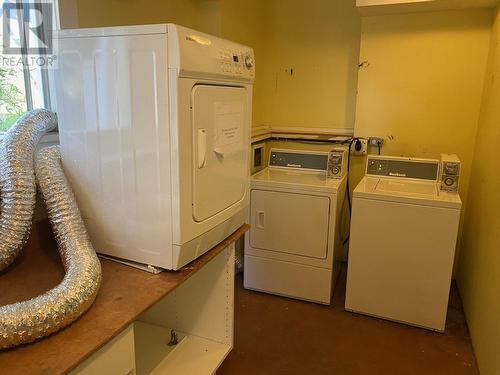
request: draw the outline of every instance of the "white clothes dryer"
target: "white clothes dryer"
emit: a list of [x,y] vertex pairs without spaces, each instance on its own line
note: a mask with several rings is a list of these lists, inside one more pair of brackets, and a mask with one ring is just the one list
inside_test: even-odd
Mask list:
[[252,176],[250,184],[250,231],[246,238],[244,264],[244,288],[325,304],[329,304],[339,270],[342,253],[340,230],[340,215],[346,187],[346,176],[336,179],[326,177],[328,153],[272,149],[269,156],[269,167]]
[[178,269],[209,250],[245,223],[248,208],[249,166],[252,90],[255,73],[253,50],[249,47],[173,24],[150,25],[64,30],[54,33],[58,43],[58,67],[51,72],[57,104],[62,161],[76,197],[92,242],[99,253],[144,265],[149,270]]

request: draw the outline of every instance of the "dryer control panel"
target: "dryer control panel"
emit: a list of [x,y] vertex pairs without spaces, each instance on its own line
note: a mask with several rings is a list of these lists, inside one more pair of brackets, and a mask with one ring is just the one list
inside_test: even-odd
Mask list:
[[191,77],[196,74],[197,77],[203,74],[210,78],[238,80],[249,82],[253,81],[255,77],[255,62],[253,48],[246,46],[197,31],[173,24],[168,24],[169,46],[169,68],[177,69],[180,76],[187,77]]
[[412,179],[431,181],[436,182],[438,180],[439,160],[427,159],[420,159],[404,157],[372,156],[369,156],[367,161],[366,174],[382,177],[386,177]]
[[334,149],[329,152],[328,158],[327,169],[327,177],[330,178],[339,179],[343,177],[347,172],[346,161],[347,150],[343,149]]
[[324,152],[314,152],[278,149],[271,149],[269,156],[269,166],[271,167],[297,169],[321,171],[326,171],[328,160],[328,153]]

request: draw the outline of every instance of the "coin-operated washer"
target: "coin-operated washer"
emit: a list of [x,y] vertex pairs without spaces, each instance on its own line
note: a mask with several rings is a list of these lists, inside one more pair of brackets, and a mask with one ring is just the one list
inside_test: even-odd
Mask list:
[[344,150],[337,150],[330,152],[314,152],[272,149],[269,156],[269,166],[251,177],[250,189],[250,233],[246,237],[244,267],[244,288],[325,304],[329,304],[340,266],[340,259],[342,255],[342,245],[340,237],[340,215],[346,187],[346,154]]
[[458,194],[458,180],[461,164],[455,156],[443,155],[440,169],[438,160],[377,156],[368,156],[366,175],[354,190],[347,277],[346,309],[352,311],[439,331],[444,331],[459,222],[462,203]]

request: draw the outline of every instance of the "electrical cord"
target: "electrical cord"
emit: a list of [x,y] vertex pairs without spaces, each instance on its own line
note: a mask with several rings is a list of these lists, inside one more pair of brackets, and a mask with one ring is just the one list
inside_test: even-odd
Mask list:
[[[348,205],[349,219],[352,215],[352,206],[350,192],[350,169],[351,153],[351,149],[354,142],[356,142],[355,149],[360,150],[362,146],[361,143],[362,138],[355,137],[350,140],[348,148],[347,174],[346,193]],[[378,155],[381,155],[381,144],[379,140],[377,143]],[[350,237],[350,230],[349,233],[342,243],[343,246],[349,241]],[[359,144],[359,149],[358,147]]]
[[[350,193],[350,171],[351,151],[352,145],[356,140],[356,142],[360,142],[360,138],[352,138],[349,142],[348,150],[347,169],[346,196],[347,196],[348,208],[349,220],[351,217],[351,210],[352,212]],[[342,241],[342,245],[345,246],[345,244],[349,241],[350,237],[350,229],[349,232],[346,238]]]
[[352,209],[351,205],[350,192],[349,185],[350,187],[350,177],[351,155],[351,151],[353,143],[356,143],[355,148],[358,151],[360,151],[362,147],[361,140],[365,138],[363,138],[355,137],[350,140],[348,148],[348,153],[347,174],[347,184],[346,191],[348,200],[349,214],[351,214]]

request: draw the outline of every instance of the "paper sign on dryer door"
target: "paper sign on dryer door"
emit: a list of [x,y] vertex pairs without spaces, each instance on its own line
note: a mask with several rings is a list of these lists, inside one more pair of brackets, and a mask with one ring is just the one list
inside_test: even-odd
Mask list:
[[214,142],[214,152],[215,152],[223,157],[241,151],[243,146],[244,111],[244,105],[240,102],[214,102],[214,123],[215,127]]

